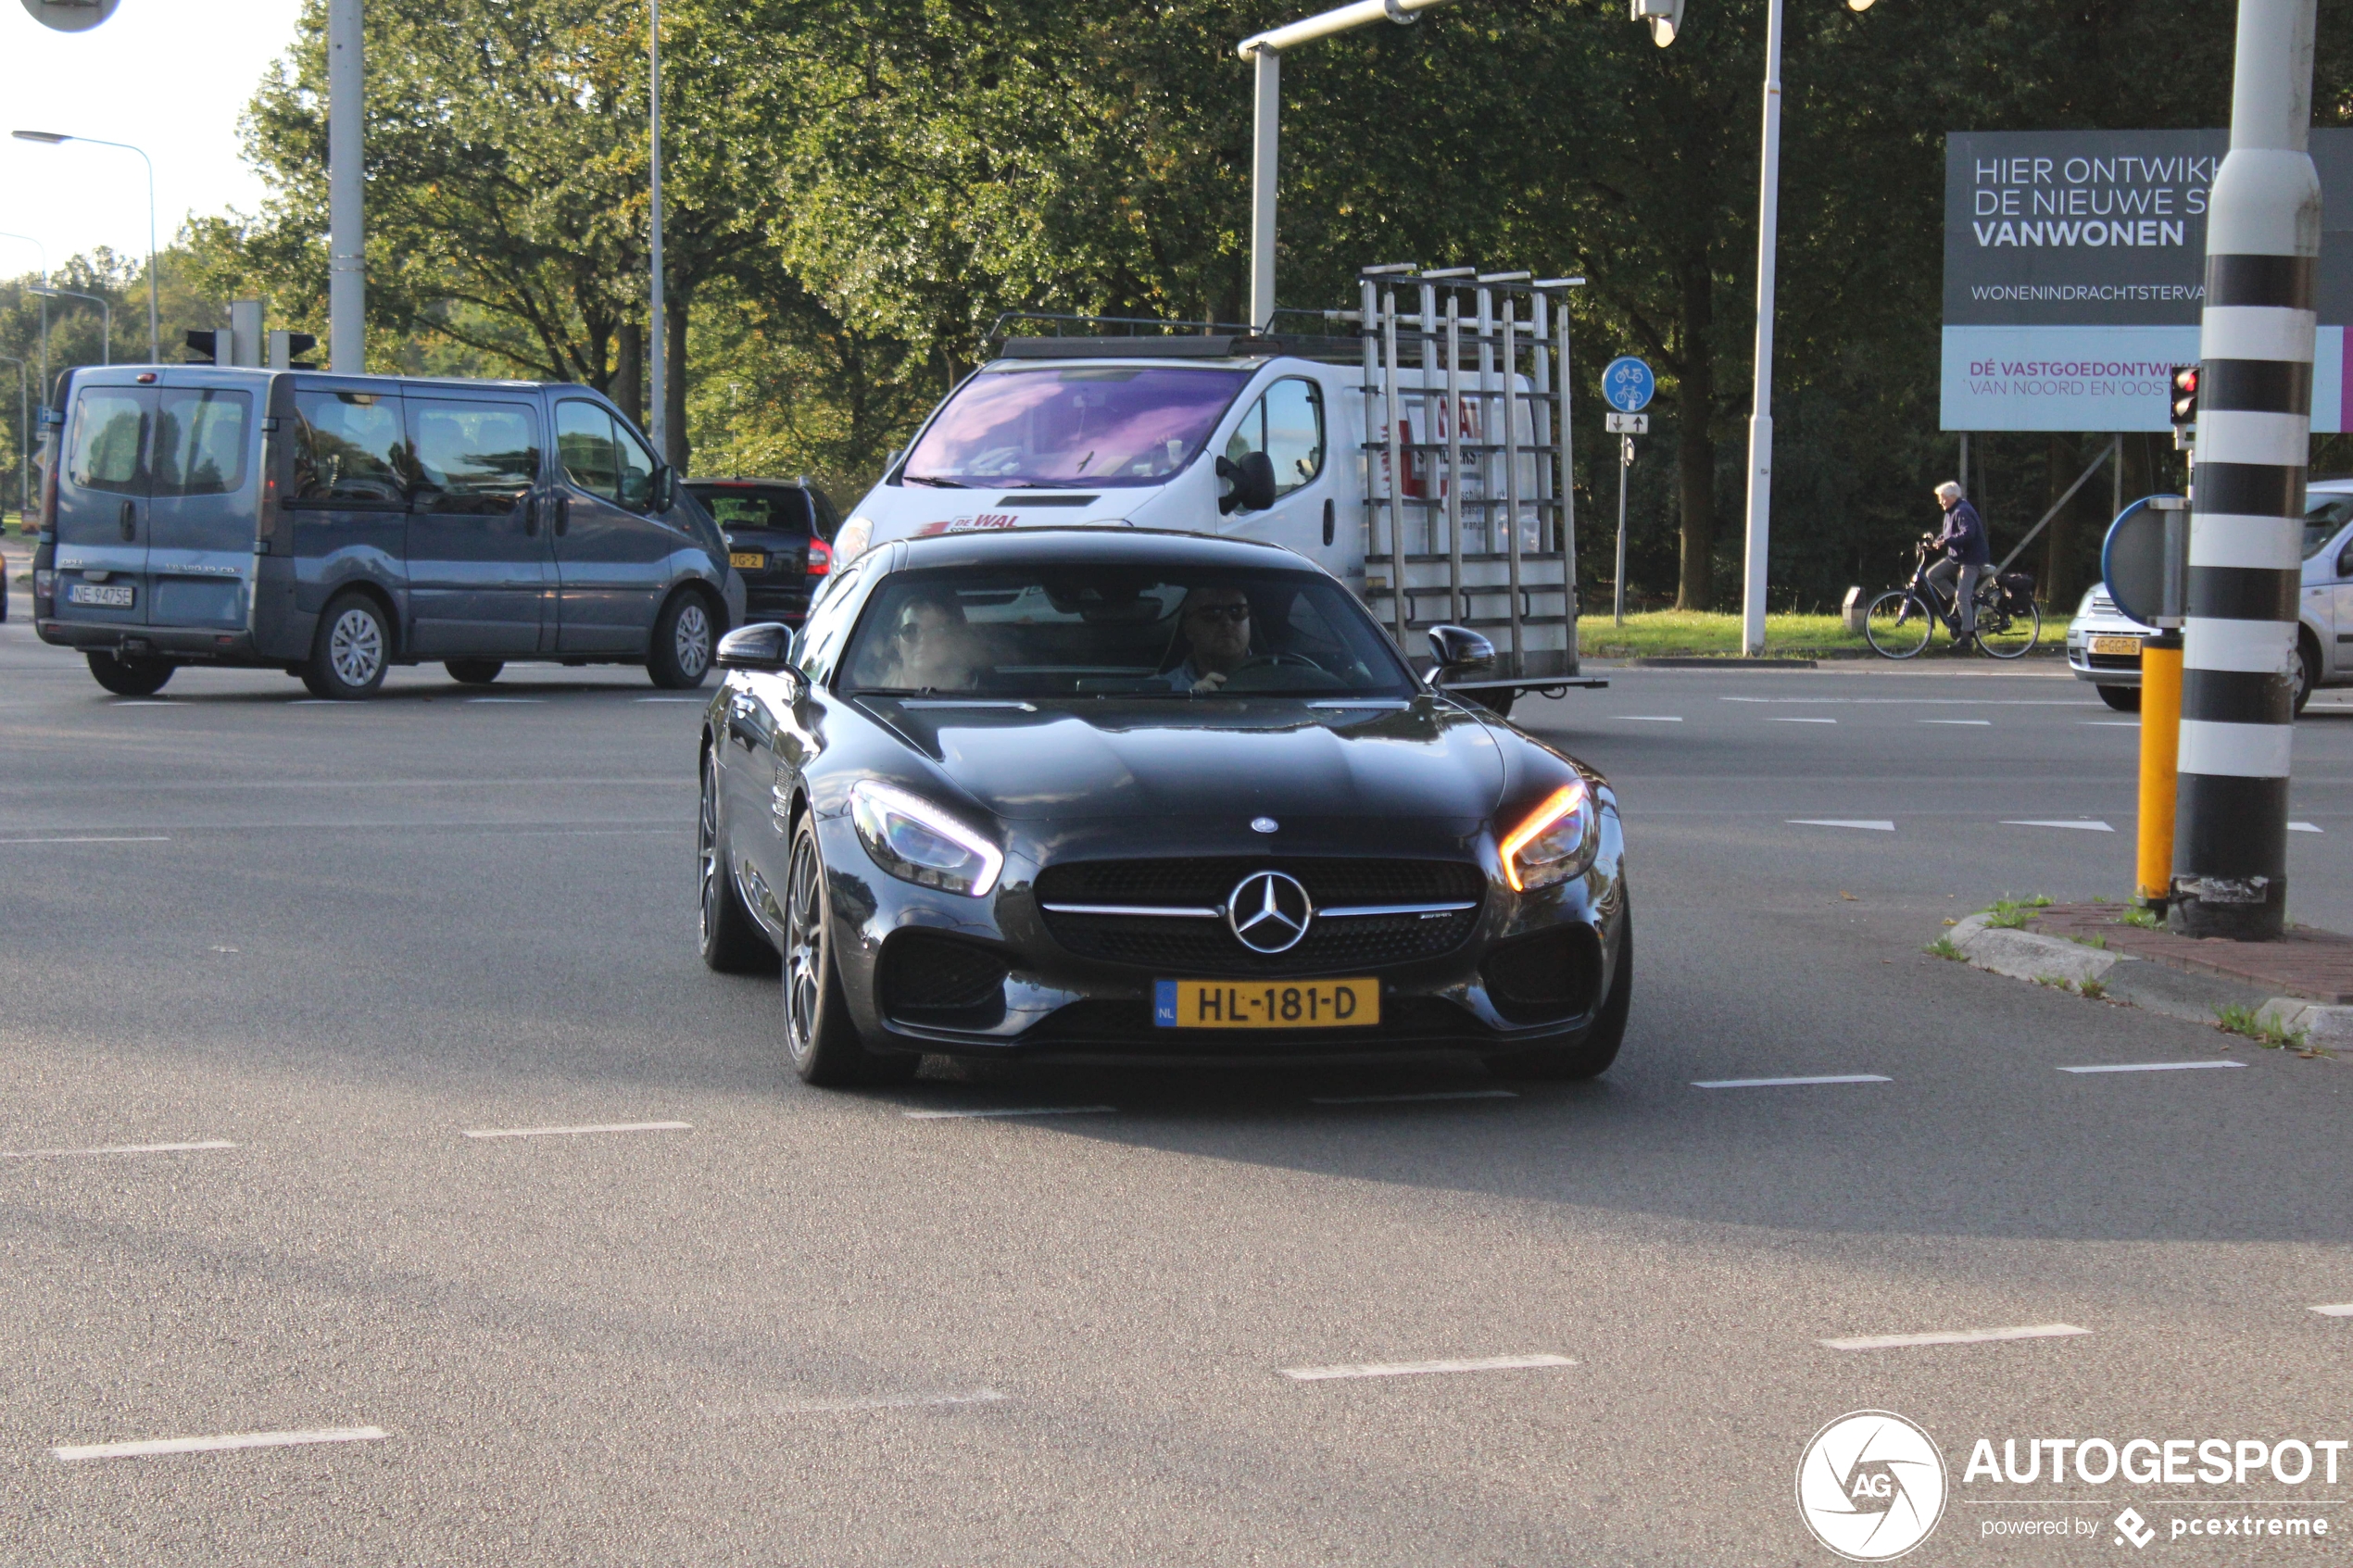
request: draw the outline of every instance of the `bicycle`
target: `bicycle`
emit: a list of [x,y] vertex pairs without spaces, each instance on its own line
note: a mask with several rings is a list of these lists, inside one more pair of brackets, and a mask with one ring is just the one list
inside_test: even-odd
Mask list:
[[[1893,660],[1916,657],[1931,644],[1937,623],[1942,622],[1958,645],[1964,636],[1956,607],[1944,588],[1926,575],[1936,553],[1933,537],[1923,535],[1917,546],[1915,569],[1908,584],[1876,596],[1866,609],[1864,636],[1875,652]],[[2031,574],[2017,572],[1996,576],[1989,571],[1978,581],[1975,595],[1977,648],[1990,658],[2007,661],[2022,658],[2039,643],[2041,618]],[[2025,633],[2022,643],[2009,641],[2022,626]]]

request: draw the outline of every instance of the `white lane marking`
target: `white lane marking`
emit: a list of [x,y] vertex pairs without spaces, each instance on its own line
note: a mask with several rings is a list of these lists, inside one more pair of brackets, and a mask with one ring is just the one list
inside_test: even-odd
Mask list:
[[1327,1097],[1311,1097],[1311,1103],[1322,1105],[1350,1105],[1494,1098],[1517,1098],[1517,1092],[1501,1088],[1377,1095]]
[[2058,1071],[2077,1074],[2212,1069],[2233,1069],[2247,1066],[2244,1061],[2225,1060],[2200,1060],[2183,1061],[2133,1064],[2061,1066]]
[[128,1146],[107,1146],[82,1148],[63,1148],[18,1151],[0,1151],[0,1159],[40,1159],[224,1149],[239,1147],[234,1143],[224,1139],[192,1142]]
[[2310,1310],[2319,1314],[2334,1317],[2353,1317],[2353,1303],[2314,1305]]
[[1579,1364],[1572,1359],[1554,1354],[1541,1354],[1410,1362],[1344,1364],[1278,1369],[1282,1376],[1297,1381],[1308,1381],[1569,1367]]
[[1919,719],[1917,722],[1927,724],[1954,725],[1985,727],[1991,725],[1992,721],[1972,719]]
[[2002,825],[2018,825],[2111,833],[2115,830],[2105,821],[2080,819],[2076,820],[2003,820]]
[[377,1426],[296,1430],[53,1447],[50,1451],[58,1460],[66,1461],[308,1445],[384,1440],[388,1435]]
[[1789,825],[1810,825],[1885,832],[1893,833],[1896,829],[1891,820],[1788,819]]
[[1014,1117],[1102,1113],[1115,1113],[1117,1107],[1100,1104],[1083,1106],[993,1109],[906,1110],[901,1114],[909,1119],[990,1119]]
[[2061,1323],[2006,1328],[1825,1339],[1818,1342],[1832,1349],[1856,1350],[1940,1345],[1967,1344],[2082,1336],[2090,1334],[2090,1330]]
[[142,835],[138,836],[98,836],[30,837],[0,839],[0,844],[12,845],[139,843],[170,842],[170,837],[163,835]]
[[465,1130],[462,1135],[469,1138],[481,1139],[645,1132],[692,1130],[692,1124],[683,1122],[668,1121],[633,1123],[592,1124],[519,1128]]
[[1685,720],[1680,716],[1630,715],[1616,715],[1611,717],[1626,721],[1681,722]]
[[1707,1089],[1743,1088],[1772,1086],[1797,1086],[1893,1082],[1889,1076],[1873,1074],[1854,1074],[1704,1081],[1694,1081],[1692,1086]]
[[462,699],[468,704],[531,704],[543,703],[546,699],[524,697],[488,696],[478,696]]
[[1721,701],[1752,703],[1864,706],[1992,706],[2017,707],[2095,707],[2103,705],[2096,701],[2068,699],[2012,699],[1827,696],[1718,696]]
[[2286,824],[2288,831],[2316,834],[2321,834],[2324,831],[2314,823],[2291,821]]
[[853,1412],[891,1409],[982,1404],[1004,1401],[1010,1397],[993,1389],[983,1388],[963,1393],[869,1397],[789,1401],[777,1408],[789,1413]]
[[1835,718],[1822,717],[1788,716],[1768,716],[1768,721],[1818,724],[1835,724],[1839,721]]
[[106,705],[114,708],[139,708],[170,706],[182,706],[186,704],[177,699],[158,699],[155,700],[132,700],[118,701]]

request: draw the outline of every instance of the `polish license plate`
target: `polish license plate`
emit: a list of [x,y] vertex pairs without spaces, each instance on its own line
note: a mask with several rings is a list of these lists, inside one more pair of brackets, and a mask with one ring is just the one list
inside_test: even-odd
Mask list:
[[764,569],[767,558],[763,552],[749,551],[731,552],[730,558],[731,567],[745,571],[760,571]]
[[2108,656],[2138,656],[2142,647],[2141,638],[2129,636],[2094,636],[2089,639],[2089,651],[2094,654]]
[[1277,983],[1160,980],[1155,983],[1154,1023],[1161,1028],[1301,1029],[1368,1026],[1379,1023],[1380,988],[1377,978],[1365,977]]
[[69,586],[67,597],[69,604],[98,607],[128,608],[133,605],[135,589],[132,584],[99,584],[84,583],[74,583]]

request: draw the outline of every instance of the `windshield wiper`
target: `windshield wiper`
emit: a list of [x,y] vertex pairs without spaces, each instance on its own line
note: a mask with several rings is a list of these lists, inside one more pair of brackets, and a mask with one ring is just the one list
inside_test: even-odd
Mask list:
[[971,487],[957,480],[930,476],[902,475],[902,483],[939,488],[952,488],[963,489]]

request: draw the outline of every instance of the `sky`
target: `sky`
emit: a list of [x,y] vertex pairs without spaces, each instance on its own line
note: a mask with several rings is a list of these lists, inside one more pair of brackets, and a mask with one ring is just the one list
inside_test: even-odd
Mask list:
[[[0,0],[0,62],[6,62],[7,91],[0,96],[0,118],[7,130],[32,129],[98,137],[139,145],[154,162],[157,244],[168,245],[186,214],[259,210],[266,189],[239,156],[237,121],[271,64],[292,43],[300,0],[122,0],[109,20],[83,33],[61,33],[42,26],[15,0]],[[73,143],[52,146],[0,138],[0,232],[31,236],[44,247],[49,267],[98,245],[143,257],[148,245],[145,169],[132,153]],[[42,259],[32,245],[0,238],[0,277],[32,271]]]

